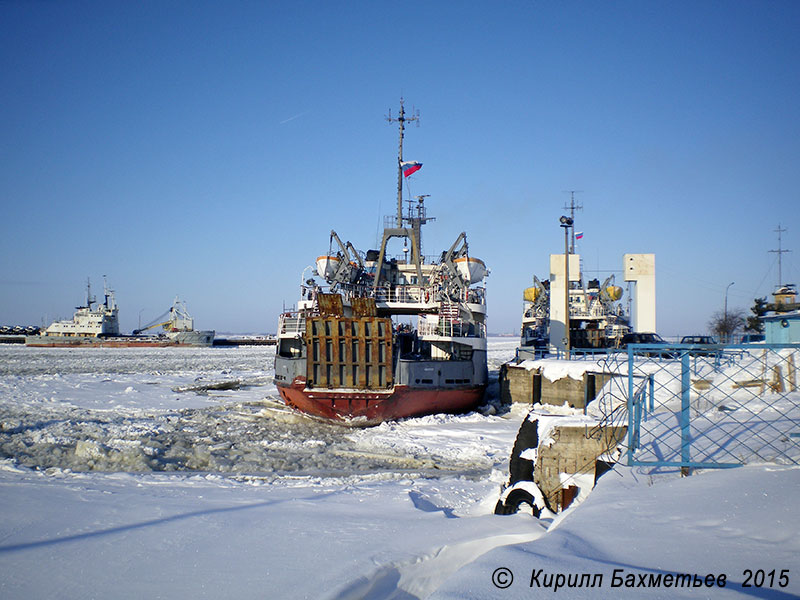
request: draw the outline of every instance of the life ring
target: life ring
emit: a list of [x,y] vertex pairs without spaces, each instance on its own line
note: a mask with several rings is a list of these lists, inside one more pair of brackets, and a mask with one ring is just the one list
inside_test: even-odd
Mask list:
[[430,299],[430,293],[427,289],[424,293],[424,299],[426,303],[428,303]]

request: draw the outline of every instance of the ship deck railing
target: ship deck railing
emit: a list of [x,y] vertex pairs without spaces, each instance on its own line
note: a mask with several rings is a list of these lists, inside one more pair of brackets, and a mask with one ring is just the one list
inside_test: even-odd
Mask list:
[[[452,337],[456,338],[460,337],[485,338],[487,333],[485,324],[465,321],[458,319],[449,319],[441,316],[436,320],[425,321],[421,319],[418,325],[418,331],[420,335]],[[292,312],[280,316],[278,336],[303,336],[306,331],[306,315]]]
[[[441,300],[438,286],[397,285],[393,287],[384,286],[378,287],[375,297],[376,302],[417,304],[421,303],[426,304]],[[485,288],[476,287],[463,289],[457,298],[451,298],[452,301],[458,301],[471,304],[485,305]]]
[[485,324],[470,322],[466,322],[459,320],[449,320],[440,318],[438,323],[430,321],[420,321],[417,327],[418,333],[423,336],[461,337],[480,338],[486,337],[486,333]]
[[398,285],[393,288],[386,286],[381,286],[377,288],[375,295],[376,302],[391,303],[416,304],[427,303],[435,301],[435,292],[430,286],[410,285]]
[[[408,260],[408,256],[405,254],[399,254],[391,255],[387,253],[384,257],[385,262],[394,262],[399,265],[413,265],[414,263]],[[421,255],[420,260],[421,264],[430,265],[436,265],[440,257],[436,255]]]
[[589,309],[585,310],[581,309],[577,309],[575,305],[571,305],[570,310],[570,318],[595,319],[606,319],[619,316],[615,313],[609,312],[605,312],[601,310],[595,310]]
[[[378,304],[432,305],[438,302],[446,301],[485,306],[486,296],[486,290],[482,287],[471,287],[461,290],[456,297],[442,298],[440,287],[435,285],[404,284],[391,286],[387,285],[381,285],[376,289],[371,286],[360,284],[343,284],[338,286],[336,291],[349,301],[358,297],[373,297]],[[326,286],[312,289],[303,287],[302,292],[303,297],[313,298],[316,291],[332,291]]]
[[[355,297],[373,297],[377,303],[392,304],[407,304],[411,305],[432,304],[439,300],[439,290],[438,286],[412,284],[391,285],[381,285],[376,289],[371,286],[355,285],[342,285],[339,289],[346,299],[350,300]],[[475,300],[479,300],[480,296],[474,295]]]
[[279,335],[304,335],[306,330],[306,316],[296,316],[292,314],[286,314],[281,316],[279,326]]

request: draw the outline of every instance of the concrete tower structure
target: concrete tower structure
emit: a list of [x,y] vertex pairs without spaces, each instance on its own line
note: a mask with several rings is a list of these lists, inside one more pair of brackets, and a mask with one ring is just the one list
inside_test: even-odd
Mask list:
[[656,307],[655,254],[625,254],[623,258],[624,281],[635,282],[635,288],[631,318],[631,325],[634,331],[656,333]]
[[[566,348],[566,322],[565,313],[567,288],[565,277],[565,254],[550,254],[550,314],[549,342],[551,351],[565,352]],[[580,254],[569,254],[569,281],[580,281],[581,276],[580,267]]]

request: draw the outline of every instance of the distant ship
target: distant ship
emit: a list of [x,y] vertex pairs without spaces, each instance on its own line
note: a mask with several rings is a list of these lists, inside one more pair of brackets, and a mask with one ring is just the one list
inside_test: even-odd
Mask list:
[[[591,279],[584,288],[583,281],[571,282],[569,290],[570,324],[571,346],[575,348],[616,348],[623,336],[631,331],[629,320],[620,301],[623,294],[623,289],[615,284],[613,274],[602,283],[597,279]],[[550,313],[550,304],[549,281],[542,282],[534,274],[532,286],[525,289],[523,293],[523,311],[520,346],[526,348],[547,349],[549,341]]]
[[[176,299],[172,307],[154,323],[135,331],[130,335],[121,334],[119,329],[118,308],[113,291],[104,284],[104,301],[99,305],[91,292],[91,284],[87,280],[87,298],[86,305],[77,307],[72,320],[56,320],[38,335],[25,336],[25,345],[36,347],[153,347],[176,346],[212,346],[215,335],[215,331],[195,331],[193,325],[193,320],[186,311],[185,304]],[[140,335],[143,331],[161,326],[164,330],[156,335]]]
[[[585,282],[579,260],[575,252],[575,240],[583,237],[582,233],[576,234],[574,228],[575,210],[582,207],[576,205],[573,193],[570,205],[571,218],[562,217],[566,233],[572,235],[571,247],[565,242],[565,253],[577,259],[578,271],[569,275],[566,304],[569,314],[569,347],[577,349],[619,348],[623,336],[631,331],[630,317],[622,303],[623,289],[615,283],[615,277],[612,273],[602,283],[596,278]],[[520,345],[524,354],[547,352],[550,347],[551,305],[550,280],[540,281],[534,274],[533,285],[523,291],[523,310]]]
[[[453,413],[469,411],[481,402],[488,380],[485,288],[479,285],[489,272],[484,262],[469,255],[465,232],[460,234],[450,248],[434,258],[421,256],[421,227],[429,221],[423,195],[408,201],[407,210],[403,211],[403,177],[417,170],[420,164],[403,162],[403,123],[417,119],[406,117],[401,100],[399,119],[389,119],[400,123],[397,214],[385,219],[381,248],[361,254],[349,241],[345,245],[333,230],[328,253],[318,257],[311,277],[303,279],[297,308],[280,315],[275,364],[275,384],[284,402],[300,410],[327,419],[358,419],[366,423],[444,412]],[[391,257],[387,254],[387,243],[392,237],[404,240],[403,255]]]

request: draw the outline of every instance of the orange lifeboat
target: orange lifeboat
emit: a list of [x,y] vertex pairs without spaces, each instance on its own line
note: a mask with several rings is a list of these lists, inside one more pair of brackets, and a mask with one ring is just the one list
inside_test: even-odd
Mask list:
[[459,273],[463,279],[471,284],[481,281],[488,273],[485,263],[480,259],[473,257],[461,257],[454,260]]

